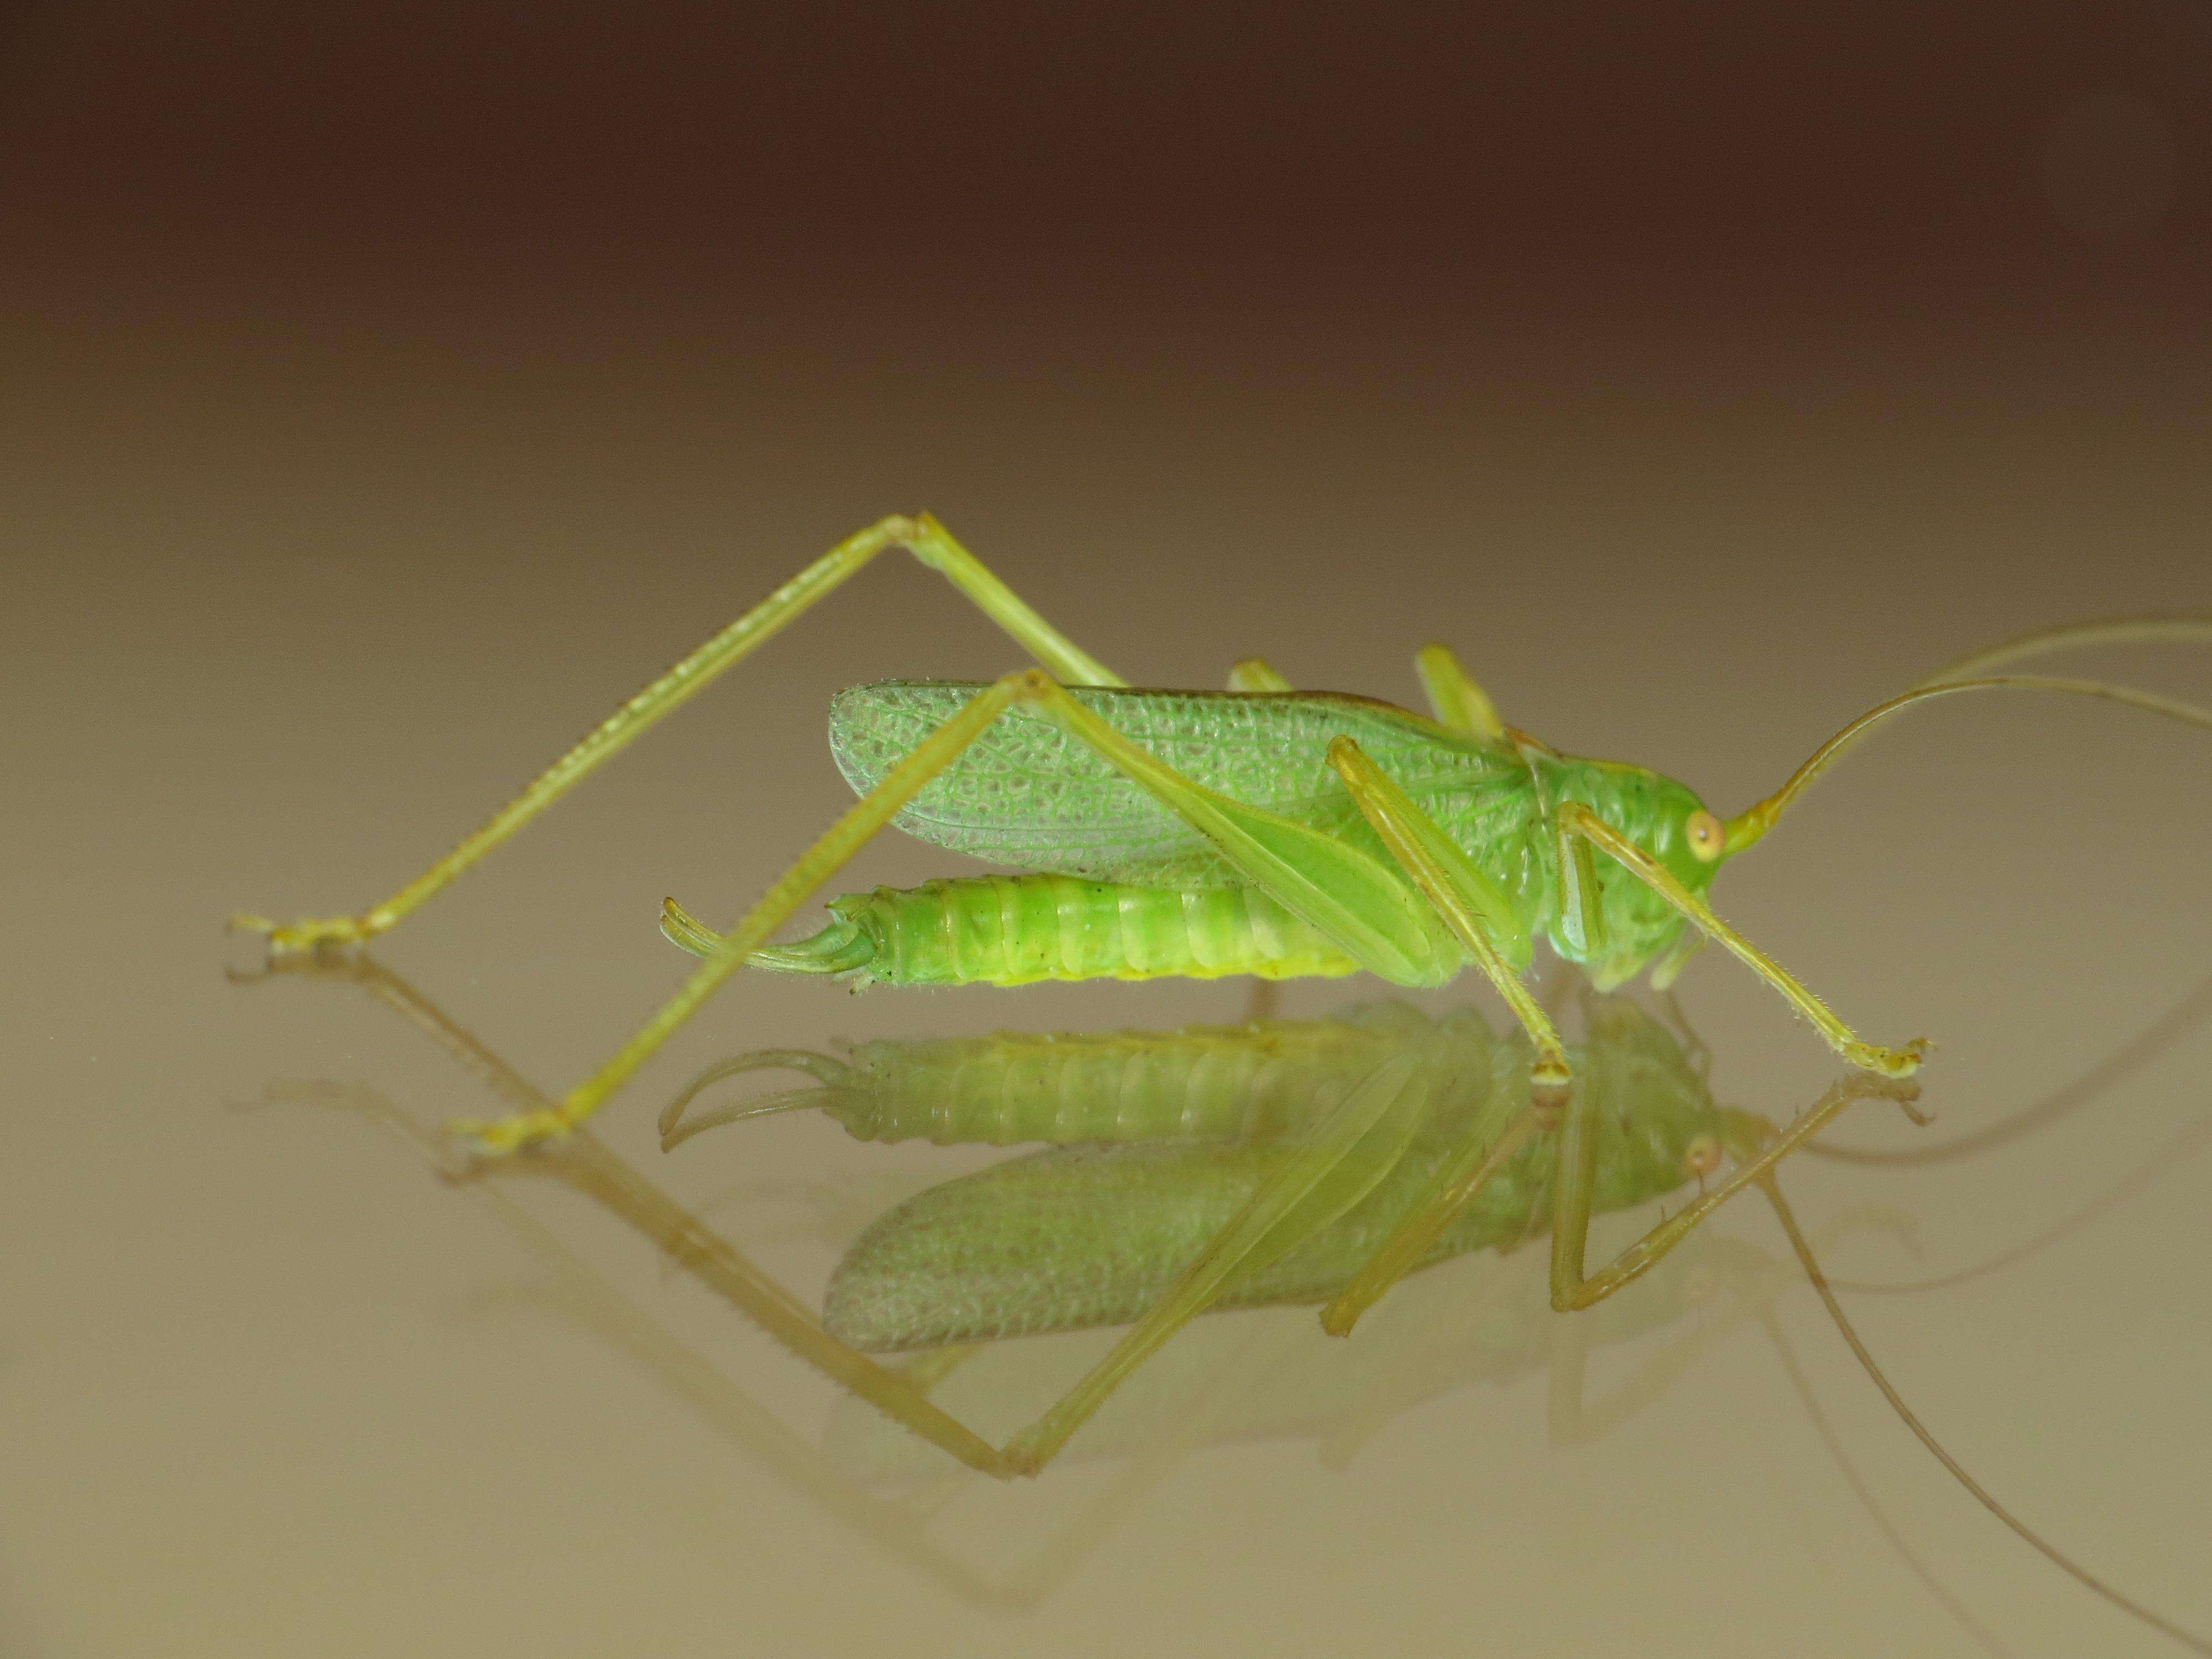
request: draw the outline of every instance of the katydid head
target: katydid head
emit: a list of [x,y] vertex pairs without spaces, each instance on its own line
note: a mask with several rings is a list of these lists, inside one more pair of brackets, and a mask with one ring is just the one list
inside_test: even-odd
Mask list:
[[1681,886],[1700,895],[1708,888],[1728,851],[1725,825],[1689,787],[1661,775],[1650,774],[1643,789],[1627,797],[1635,805],[1616,819],[1601,805],[1597,810],[1652,858]]
[[[1655,963],[1674,962],[1681,953],[1686,924],[1677,905],[1647,878],[1660,876],[1692,897],[1702,897],[1728,852],[1727,827],[1686,785],[1646,769],[1612,763],[1566,761],[1557,775],[1560,799],[1579,803],[1627,848],[1596,848],[1579,838],[1562,853],[1588,865],[1587,876],[1572,870],[1563,886],[1560,925],[1553,930],[1553,942],[1568,959],[1581,963],[1601,988],[1615,987]],[[1578,936],[1568,894],[1585,879],[1595,883],[1597,924],[1587,938]],[[1636,854],[1647,873],[1638,874],[1622,860]]]

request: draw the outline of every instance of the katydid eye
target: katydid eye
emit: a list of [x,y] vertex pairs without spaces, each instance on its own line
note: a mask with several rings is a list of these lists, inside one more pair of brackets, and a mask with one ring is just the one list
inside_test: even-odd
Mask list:
[[1725,839],[1725,826],[1712,814],[1702,808],[1693,811],[1686,820],[1686,835],[1692,854],[1701,862],[1711,863],[1716,861],[1723,853]]

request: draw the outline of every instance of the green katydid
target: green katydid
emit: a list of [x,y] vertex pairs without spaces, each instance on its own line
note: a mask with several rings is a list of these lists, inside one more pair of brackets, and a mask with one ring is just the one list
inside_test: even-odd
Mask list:
[[[2003,661],[2052,646],[2212,628],[2203,617],[2124,619],[2030,636],[1981,653],[1862,715],[1817,750],[1778,793],[1723,822],[1684,786],[1643,768],[1565,756],[1500,721],[1488,697],[1441,645],[1419,656],[1433,718],[1359,696],[1296,692],[1262,661],[1239,664],[1225,692],[1135,690],[1043,620],[928,515],[889,518],[846,539],[623,704],[493,817],[384,902],[358,915],[279,925],[253,915],[233,922],[268,933],[272,953],[355,945],[386,932],[616,752],[886,550],[901,547],[945,576],[1037,660],[989,684],[908,682],[852,689],[832,708],[832,744],[860,797],[726,934],[704,928],[671,902],[665,929],[705,959],[671,1000],[557,1107],[460,1127],[492,1153],[567,1132],[599,1107],[739,967],[749,964],[896,981],[1014,982],[1043,977],[1372,973],[1399,986],[1440,985],[1472,963],[1502,995],[1534,1045],[1534,1085],[1555,1092],[1569,1078],[1558,1031],[1521,981],[1539,935],[1607,987],[1645,969],[1663,987],[1705,939],[1717,940],[1769,982],[1852,1065],[1893,1079],[1917,1070],[1924,1043],[1888,1048],[1864,1042],[1798,981],[1714,914],[1704,896],[1721,863],[1756,843],[1798,793],[1873,722],[1922,699],[1983,688],[2038,689],[2106,697],[2210,727],[2212,713],[2101,682],[1986,672]],[[1024,876],[972,878],[838,900],[831,927],[801,945],[773,946],[770,937],[826,878],[892,823],[926,840],[1024,867]]]

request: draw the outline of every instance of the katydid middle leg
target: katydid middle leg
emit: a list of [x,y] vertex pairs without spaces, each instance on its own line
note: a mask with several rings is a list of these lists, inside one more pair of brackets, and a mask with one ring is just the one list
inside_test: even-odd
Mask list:
[[1536,1048],[1532,1080],[1541,1089],[1565,1085],[1570,1072],[1555,1025],[1517,976],[1528,964],[1533,946],[1528,933],[1497,884],[1347,736],[1331,743],[1327,757],[1351,796],[1406,874],[1507,1003]]
[[1529,1097],[1516,1100],[1500,1096],[1476,1117],[1461,1146],[1449,1158],[1383,1244],[1323,1311],[1321,1322],[1334,1334],[1346,1334],[1361,1314],[1416,1265],[1444,1228],[1537,1127],[1541,1115],[1554,1107],[1569,1076],[1564,1048],[1549,1016],[1524,987],[1497,941],[1502,939],[1525,964],[1530,943],[1501,891],[1352,739],[1340,738],[1330,746],[1329,760],[1362,811],[1408,876],[1437,909],[1521,1021],[1535,1048]]
[[358,915],[306,920],[279,925],[264,917],[241,913],[232,917],[232,926],[265,933],[273,953],[360,943],[386,931],[501,844],[612,756],[818,602],[884,550],[902,546],[924,565],[939,572],[1060,681],[1115,687],[1125,683],[1052,626],[927,514],[890,516],[846,538],[625,702],[492,817],[385,901]]

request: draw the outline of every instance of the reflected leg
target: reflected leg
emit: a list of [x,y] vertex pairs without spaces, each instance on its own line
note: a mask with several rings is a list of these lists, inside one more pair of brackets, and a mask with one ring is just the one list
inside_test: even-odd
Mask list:
[[1322,1327],[1333,1335],[1347,1336],[1360,1316],[1416,1266],[1457,1214],[1518,1151],[1541,1124],[1547,1109],[1500,1094],[1487,1103],[1457,1150],[1444,1160],[1387,1240],[1321,1312]]
[[1730,1111],[1729,1147],[1741,1161],[1731,1176],[1656,1225],[1595,1275],[1585,1275],[1587,1236],[1591,1218],[1597,1149],[1596,1090],[1577,1090],[1566,1106],[1554,1176],[1551,1277],[1553,1307],[1561,1313],[1587,1308],[1650,1269],[1711,1213],[1748,1186],[1762,1181],[1778,1163],[1810,1140],[1849,1105],[1868,1097],[1890,1099],[1909,1109],[1918,1092],[1914,1083],[1862,1072],[1850,1073],[1833,1083],[1813,1107],[1778,1133],[1760,1118]]
[[[723,1297],[798,1358],[974,1470],[1003,1479],[1007,1474],[997,1449],[927,1398],[927,1392],[953,1362],[924,1358],[905,1371],[891,1368],[840,1341],[823,1328],[814,1314],[741,1252],[586,1133],[571,1137],[554,1156],[526,1164],[485,1166],[466,1172],[471,1178],[507,1170],[551,1176],[604,1204],[654,1243],[667,1257]],[[286,971],[351,979],[414,1024],[510,1104],[552,1110],[546,1095],[401,977],[364,954],[342,959],[309,957],[286,965]],[[575,1272],[590,1275],[608,1301],[619,1306],[622,1329],[647,1333],[648,1348],[663,1347],[683,1357],[678,1369],[687,1379],[705,1367],[574,1258],[542,1224],[516,1211],[509,1218],[534,1248],[568,1261]],[[341,1100],[370,1106],[374,1115],[414,1144],[428,1162],[451,1173],[450,1145],[369,1090],[336,1090]],[[325,1085],[305,1091],[276,1089],[276,1098],[324,1097],[333,1092]]]
[[1009,1441],[1002,1452],[1012,1472],[1033,1474],[1054,1455],[1121,1382],[1187,1322],[1215,1303],[1234,1281],[1257,1270],[1346,1212],[1372,1190],[1398,1162],[1431,1100],[1417,1058],[1401,1055],[1388,1060],[1314,1124],[1271,1172],[1243,1209],[1215,1234],[1176,1281],[1097,1365],[1039,1419]]

